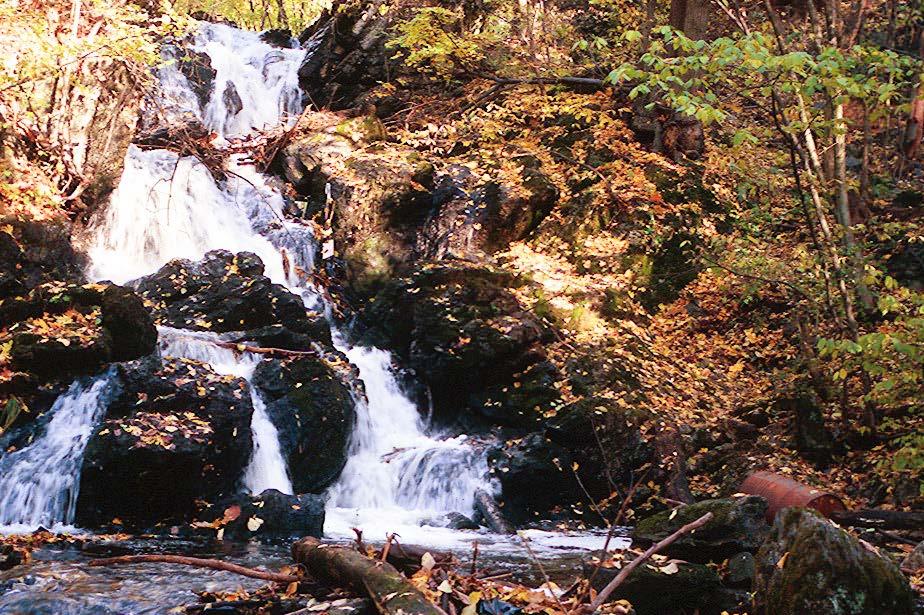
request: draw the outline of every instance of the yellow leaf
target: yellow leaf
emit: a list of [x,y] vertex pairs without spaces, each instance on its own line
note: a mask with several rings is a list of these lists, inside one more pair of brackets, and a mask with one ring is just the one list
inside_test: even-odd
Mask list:
[[254,517],[249,518],[247,522],[247,526],[248,530],[252,532],[256,532],[260,528],[264,521],[260,518],[256,516],[252,516]]
[[776,566],[778,569],[782,569],[785,565],[786,560],[788,557],[789,553],[787,550],[781,557],[778,561],[777,560]]

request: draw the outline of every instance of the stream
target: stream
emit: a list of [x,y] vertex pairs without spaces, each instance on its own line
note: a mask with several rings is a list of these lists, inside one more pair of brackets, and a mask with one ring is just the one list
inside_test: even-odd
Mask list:
[[[554,578],[572,577],[580,554],[604,544],[605,532],[570,533],[529,530],[517,537],[439,527],[438,520],[453,512],[473,515],[473,495],[478,488],[497,493],[484,454],[465,434],[443,433],[431,427],[399,385],[388,350],[354,345],[329,312],[323,292],[294,271],[313,271],[319,249],[311,227],[283,216],[283,198],[271,179],[257,172],[237,154],[229,156],[227,179],[218,183],[200,161],[165,150],[143,150],[133,145],[127,155],[122,179],[107,208],[90,226],[88,278],[123,284],[154,272],[173,258],[200,259],[210,250],[250,251],[262,258],[267,276],[303,299],[306,307],[327,315],[334,344],[357,368],[366,393],[354,395],[356,421],[345,469],[327,493],[325,538],[347,541],[359,527],[369,542],[383,541],[388,532],[397,532],[404,543],[454,551],[464,562],[478,540],[481,566],[535,581],[535,568],[523,544],[524,539]],[[303,108],[297,72],[306,52],[269,46],[257,34],[220,24],[200,23],[188,50],[207,55],[217,75],[208,104],[201,105],[185,76],[171,63],[157,69],[162,122],[192,117],[203,121],[221,147],[269,128],[291,125]],[[262,583],[226,573],[156,564],[110,569],[91,569],[80,565],[85,558],[78,549],[49,546],[36,551],[35,561],[0,576],[0,612],[159,613],[196,600],[193,591],[258,587]],[[76,381],[56,402],[43,429],[29,446],[0,459],[0,533],[25,533],[40,526],[72,532],[81,461],[89,436],[105,415],[109,374]],[[258,389],[250,387],[254,452],[240,483],[245,491],[258,494],[269,487],[287,493],[294,491],[276,431]],[[160,353],[208,363],[215,372],[249,380],[261,357],[216,345],[213,334],[160,327]],[[137,541],[137,549],[222,557],[243,565],[277,568],[290,560],[286,545],[196,543],[163,538]],[[64,602],[43,611],[42,598],[50,595],[65,596],[73,611],[62,611]],[[31,610],[16,610],[29,602]]]

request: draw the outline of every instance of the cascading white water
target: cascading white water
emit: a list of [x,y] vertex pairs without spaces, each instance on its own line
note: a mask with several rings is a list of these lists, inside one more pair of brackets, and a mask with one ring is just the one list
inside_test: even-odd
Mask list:
[[[325,309],[319,292],[295,273],[296,267],[310,272],[314,265],[316,244],[309,227],[283,219],[283,198],[262,175],[232,156],[227,179],[218,182],[197,159],[162,150],[147,151],[130,147],[123,175],[107,209],[90,225],[90,278],[121,283],[152,273],[174,257],[197,260],[212,249],[255,252],[263,261],[267,277],[297,293],[311,309]],[[465,537],[443,527],[420,527],[450,512],[469,513],[475,488],[491,488],[485,458],[464,437],[442,438],[428,433],[428,426],[395,378],[390,354],[382,350],[354,346],[332,325],[334,344],[359,368],[367,398],[357,395],[357,417],[348,462],[338,482],[331,489],[325,533],[339,537],[352,537],[352,527],[364,528],[369,539],[384,539],[386,532],[398,532],[404,540],[439,548],[468,547]],[[158,69],[160,106],[167,124],[186,116],[201,120],[224,143],[263,128],[289,124],[301,109],[297,73],[304,51],[277,49],[261,42],[258,34],[216,24],[201,24],[190,48],[208,55],[216,72],[216,87],[204,109],[186,78],[172,65]],[[110,372],[94,380],[76,382],[53,405],[43,435],[27,447],[0,457],[0,533],[73,522],[83,453],[93,429],[103,415],[115,379]],[[258,391],[252,386],[254,454],[241,481],[252,493],[272,487],[290,493],[292,489],[276,431]],[[250,379],[260,357],[216,345],[212,334],[163,328],[160,332],[161,353],[206,362],[217,372]],[[530,531],[535,548],[599,549],[606,538],[600,534],[568,535]],[[505,537],[480,534],[477,541],[495,551],[519,553],[523,547]],[[293,266],[286,275],[285,259]]]
[[[267,413],[265,403],[255,387],[248,386],[254,410],[251,426],[254,450],[242,480],[243,486],[251,493],[260,493],[267,489],[275,489],[288,494],[294,493],[279,443],[278,432]],[[253,353],[239,353],[215,344],[218,338],[215,334],[178,330],[161,326],[158,331],[161,351],[164,356],[187,358],[209,364],[216,373],[244,378],[249,384],[261,357]]]
[[472,513],[473,493],[479,488],[491,490],[485,478],[488,470],[484,457],[467,445],[464,436],[440,440],[426,435],[425,426],[416,407],[401,390],[392,371],[390,354],[380,349],[347,346],[340,336],[335,336],[335,343],[358,368],[366,389],[368,402],[361,400],[357,405],[357,418],[348,461],[337,484],[331,489],[331,504],[335,513],[330,524],[340,533],[348,533],[351,527],[363,527],[373,535],[418,526],[421,522],[448,512]]
[[50,528],[62,524],[71,524],[74,520],[83,454],[93,430],[104,414],[113,386],[112,370],[99,377],[75,381],[55,402],[49,412],[50,418],[43,435],[28,446],[0,458],[0,533],[20,530],[29,531],[41,525]]
[[[182,158],[164,150],[148,151],[131,148],[121,182],[105,214],[92,226],[91,277],[122,282],[151,273],[172,258],[197,259],[216,248],[255,252],[264,262],[267,276],[303,297],[307,306],[317,307],[319,293],[291,272],[284,273],[282,249],[292,263],[309,272],[314,265],[314,242],[305,240],[305,227],[282,221],[283,200],[261,175],[232,157],[229,178],[219,184],[195,157]],[[377,534],[397,530],[408,534],[424,519],[455,511],[470,513],[475,488],[486,487],[487,468],[483,457],[466,444],[464,437],[445,439],[429,437],[415,406],[400,389],[392,372],[390,355],[380,349],[353,347],[334,329],[335,344],[359,367],[368,400],[357,398],[357,418],[348,463],[338,483],[331,489],[327,533],[351,535],[350,528],[361,522]],[[215,89],[202,110],[187,80],[172,66],[160,70],[161,91],[167,96],[171,114],[185,113],[198,118],[219,136],[219,144],[259,129],[287,123],[300,109],[297,70],[304,52],[277,49],[263,43],[256,34],[217,24],[202,24],[191,49],[207,54],[216,72]],[[267,486],[291,492],[276,432],[257,393],[253,392],[255,455],[242,481],[253,492]],[[257,360],[214,345],[209,335],[184,331],[161,330],[163,353],[208,362],[217,372],[250,378]]]

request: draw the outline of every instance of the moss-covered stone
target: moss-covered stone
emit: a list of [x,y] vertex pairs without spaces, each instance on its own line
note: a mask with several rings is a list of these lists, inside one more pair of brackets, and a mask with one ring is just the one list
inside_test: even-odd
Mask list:
[[[721,598],[717,595],[721,588],[720,580],[716,572],[704,565],[686,562],[676,561],[644,564],[635,569],[610,597],[611,602],[623,599],[630,602],[638,615],[661,615],[698,612],[705,613],[717,613],[720,609],[710,608]],[[593,577],[593,586],[598,592],[620,572],[620,568],[600,568]],[[595,566],[589,563],[585,568],[585,576],[593,574]]]
[[642,545],[648,545],[662,540],[683,526],[699,518],[708,512],[713,514],[713,518],[705,526],[681,537],[662,551],[667,555],[697,562],[721,561],[741,551],[757,552],[769,528],[765,520],[767,501],[758,496],[739,498],[707,500],[673,510],[663,512],[643,520],[637,525],[632,534],[633,542]]
[[812,613],[835,615],[910,615],[913,611],[913,594],[907,581],[893,562],[861,545],[858,540],[825,519],[817,512],[799,508],[789,508],[779,514],[768,539],[758,554],[754,591],[755,613],[759,615],[801,615]]

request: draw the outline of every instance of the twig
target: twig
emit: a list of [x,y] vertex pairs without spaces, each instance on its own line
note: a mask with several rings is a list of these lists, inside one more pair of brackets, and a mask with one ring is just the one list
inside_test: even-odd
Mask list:
[[609,597],[625,580],[634,569],[646,561],[654,554],[670,545],[682,536],[703,526],[714,517],[710,511],[696,520],[682,527],[672,534],[649,548],[646,552],[632,561],[623,568],[618,575],[603,588],[589,606],[589,611],[595,611],[603,605]]
[[551,595],[555,600],[561,612],[566,614],[568,611],[564,607],[558,595],[554,589],[552,583],[541,562],[530,547],[528,539],[518,532],[517,534],[528,553],[537,566]]
[[479,544],[476,539],[473,543],[473,549],[471,566],[470,571],[472,575],[475,575],[477,570],[477,560],[479,553]]
[[146,555],[130,555],[91,560],[87,565],[92,566],[107,566],[121,564],[146,563],[170,563],[225,571],[252,578],[280,583],[287,583],[298,582],[303,580],[297,576],[258,570],[219,560],[174,555],[154,554]]
[[382,549],[381,556],[381,561],[386,561],[393,541],[397,535],[394,533],[388,533],[386,537],[386,542]]

